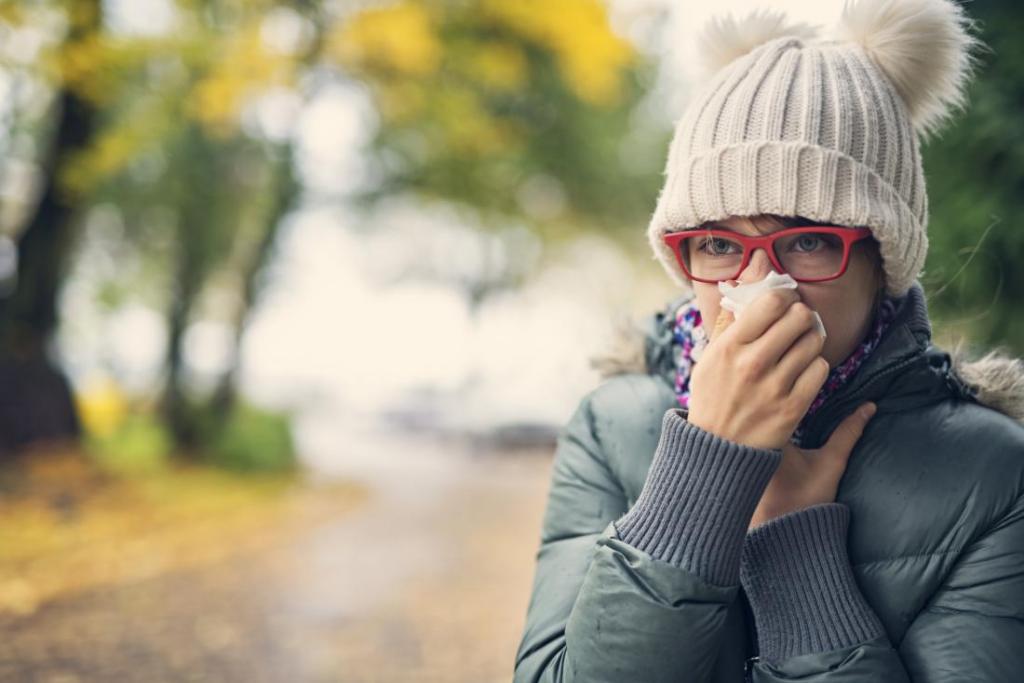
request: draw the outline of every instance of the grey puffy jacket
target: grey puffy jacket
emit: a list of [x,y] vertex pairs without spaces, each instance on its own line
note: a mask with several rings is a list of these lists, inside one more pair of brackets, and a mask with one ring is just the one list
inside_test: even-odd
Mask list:
[[723,683],[791,681],[1024,682],[1024,424],[1024,373],[1018,360],[990,356],[970,364],[933,345],[924,292],[916,282],[880,343],[854,376],[813,415],[800,446],[819,448],[842,419],[865,400],[879,405],[851,455],[834,503],[804,508],[747,531],[749,519],[782,451],[752,448],[717,437],[690,424],[674,399],[671,351],[673,315],[684,296],[652,316],[642,339],[641,367],[624,366],[584,396],[558,438],[524,632],[515,659],[514,681]]

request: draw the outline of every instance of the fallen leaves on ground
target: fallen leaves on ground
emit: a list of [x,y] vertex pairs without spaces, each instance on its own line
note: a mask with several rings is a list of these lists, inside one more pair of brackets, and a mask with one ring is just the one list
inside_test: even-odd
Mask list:
[[171,571],[215,563],[231,555],[256,551],[297,530],[359,505],[368,496],[364,487],[348,482],[317,483],[300,474],[238,474],[194,463],[177,463],[164,470],[143,475],[117,476],[101,471],[84,453],[72,446],[31,451],[5,463],[0,474],[0,614],[30,614],[47,600],[103,585],[118,584],[149,578]]

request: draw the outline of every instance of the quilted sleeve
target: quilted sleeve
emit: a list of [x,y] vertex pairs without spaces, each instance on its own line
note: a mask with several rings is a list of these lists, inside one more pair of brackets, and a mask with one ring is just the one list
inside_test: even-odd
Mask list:
[[666,411],[661,437],[640,499],[628,510],[621,486],[607,465],[595,428],[590,394],[580,404],[559,437],[524,632],[515,660],[515,682],[646,682],[711,681],[728,609],[737,594],[739,553],[752,512],[781,457],[781,451],[755,449],[721,439],[686,422],[677,410]]
[[1019,498],[1010,511],[961,554],[946,580],[908,629],[898,649],[912,681],[932,683],[975,681],[1019,681],[1024,673],[1024,498]]

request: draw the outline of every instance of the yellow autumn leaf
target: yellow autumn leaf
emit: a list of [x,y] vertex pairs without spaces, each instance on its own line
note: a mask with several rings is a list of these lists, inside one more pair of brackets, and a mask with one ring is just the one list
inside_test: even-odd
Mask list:
[[186,113],[204,125],[211,133],[222,136],[231,134],[237,129],[239,113],[248,98],[269,87],[291,84],[297,65],[292,57],[268,48],[262,36],[260,22],[254,21],[225,42],[218,53],[210,60],[211,66],[208,72],[194,87],[186,100],[185,109]]
[[100,131],[90,145],[70,158],[60,170],[58,179],[62,189],[73,194],[87,193],[104,181],[122,172],[145,151],[158,144],[167,129],[166,113],[154,107],[140,107],[135,116],[126,116],[116,123]]
[[397,82],[380,84],[376,89],[376,97],[380,111],[383,117],[392,123],[404,123],[416,120],[424,111],[427,105],[427,90],[419,80],[401,80]]
[[467,156],[479,156],[496,154],[508,148],[513,142],[513,130],[488,113],[476,93],[464,87],[451,86],[437,92],[438,119],[445,133],[447,146],[454,152]]
[[79,415],[86,433],[100,437],[109,436],[120,426],[127,414],[127,402],[124,394],[115,382],[107,377],[91,381],[75,398]]
[[0,2],[0,21],[13,26],[20,26],[26,23],[26,8],[18,4],[11,2]]
[[442,60],[443,50],[432,19],[423,5],[417,2],[402,2],[388,7],[369,9],[358,14],[332,34],[328,41],[328,52],[336,56],[342,64],[354,68],[380,68],[411,76],[423,76],[436,72]]
[[480,0],[482,17],[507,27],[548,48],[557,58],[561,72],[570,88],[583,100],[596,105],[613,105],[618,99],[625,70],[636,58],[635,50],[628,42],[613,32],[609,24],[606,10],[600,0],[561,0],[554,2],[543,0]]
[[528,64],[523,51],[517,46],[506,43],[488,43],[476,47],[461,62],[464,71],[485,86],[504,91],[514,91],[524,86],[528,76]]

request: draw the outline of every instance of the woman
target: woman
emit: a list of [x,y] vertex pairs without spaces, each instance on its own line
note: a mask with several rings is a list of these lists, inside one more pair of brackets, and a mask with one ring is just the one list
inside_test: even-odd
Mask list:
[[[609,378],[585,396],[559,437],[526,625],[515,661],[515,681],[915,681],[1015,681],[1024,676],[1024,374],[1021,362],[993,354],[972,363],[934,346],[920,274],[927,248],[927,202],[918,144],[961,102],[975,42],[959,7],[949,0],[861,0],[845,7],[837,35],[825,37],[768,13],[710,23],[699,44],[712,61],[710,79],[688,104],[670,147],[665,183],[648,231],[657,258],[686,292],[654,317],[632,364],[605,365]],[[738,316],[720,313],[722,294],[734,281],[750,287],[774,271],[794,278],[796,289],[772,289],[755,298]],[[815,311],[828,334],[816,330]]]

